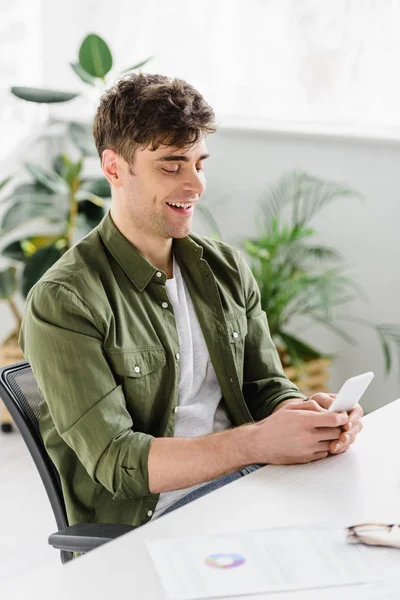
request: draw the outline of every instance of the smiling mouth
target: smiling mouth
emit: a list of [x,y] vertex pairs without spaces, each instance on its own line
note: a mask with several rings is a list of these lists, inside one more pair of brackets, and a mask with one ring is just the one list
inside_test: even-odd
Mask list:
[[183,216],[189,216],[193,214],[195,203],[182,203],[166,202],[166,205],[173,211],[177,214],[179,214]]
[[181,208],[186,209],[190,208],[193,204],[194,203],[179,203],[167,202],[168,206],[174,207],[177,208]]

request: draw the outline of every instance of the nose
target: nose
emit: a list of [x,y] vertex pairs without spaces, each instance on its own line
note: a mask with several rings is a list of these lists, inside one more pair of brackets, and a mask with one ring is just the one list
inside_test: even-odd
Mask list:
[[203,171],[197,171],[197,169],[193,169],[193,171],[191,170],[186,179],[184,183],[184,190],[190,192],[194,194],[202,195],[204,193],[206,186],[206,182],[205,177]]

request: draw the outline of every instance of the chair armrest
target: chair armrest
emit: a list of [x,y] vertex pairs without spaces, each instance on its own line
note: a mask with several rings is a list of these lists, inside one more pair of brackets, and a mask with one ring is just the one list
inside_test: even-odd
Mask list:
[[57,549],[72,552],[85,553],[135,529],[133,526],[120,524],[100,523],[80,523],[68,527],[50,535],[48,541],[50,545]]

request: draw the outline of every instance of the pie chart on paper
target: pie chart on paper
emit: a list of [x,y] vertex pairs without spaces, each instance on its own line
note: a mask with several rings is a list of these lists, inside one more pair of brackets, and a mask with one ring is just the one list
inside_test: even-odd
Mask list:
[[245,558],[239,554],[231,553],[221,553],[217,554],[213,554],[206,557],[204,561],[206,565],[212,568],[221,569],[226,569],[233,568],[241,566],[245,563]]

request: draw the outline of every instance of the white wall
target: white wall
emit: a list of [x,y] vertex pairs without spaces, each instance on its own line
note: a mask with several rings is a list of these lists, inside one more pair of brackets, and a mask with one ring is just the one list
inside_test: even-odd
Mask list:
[[[209,190],[227,199],[214,208],[225,239],[237,243],[240,238],[254,233],[256,203],[262,189],[285,171],[296,167],[306,169],[317,175],[346,182],[364,195],[366,201],[348,200],[332,206],[323,213],[316,223],[324,241],[338,248],[352,265],[355,278],[363,287],[370,301],[357,300],[351,308],[352,314],[378,322],[400,322],[397,299],[400,295],[400,276],[396,265],[400,247],[397,231],[400,218],[398,166],[400,162],[400,144],[303,135],[277,134],[262,132],[221,130],[208,141],[212,156],[207,165]],[[111,13],[110,7],[91,0],[71,0],[67,5],[59,0],[42,0],[43,63],[43,83],[49,87],[79,90],[80,84],[67,63],[75,59],[81,41],[88,32],[96,32],[105,37],[115,51],[118,65],[122,67],[155,51],[159,54],[174,43],[176,56],[189,52],[195,62],[204,59],[188,42],[180,46],[179,23],[163,38],[153,33],[147,17],[145,32],[139,27],[146,14],[145,6],[135,0],[116,0]],[[368,330],[349,324],[349,330],[360,340],[357,348],[350,347],[317,328],[308,333],[310,341],[329,351],[340,353],[333,372],[333,390],[337,389],[344,377],[370,369],[376,371],[376,377],[366,398],[367,409],[371,409],[400,396],[400,387],[397,373],[385,380],[383,374],[383,362],[376,336]],[[354,21],[360,22],[357,38],[379,22],[371,17],[358,20],[354,15],[354,8],[365,6],[357,1],[349,4],[353,26],[346,33],[326,40],[333,53],[345,43],[354,40]],[[11,316],[5,306],[0,306],[0,337],[11,328]],[[301,42],[311,53],[306,62],[321,55],[311,36]],[[269,4],[277,10],[282,5],[286,12],[290,3],[272,0]],[[310,20],[321,5],[311,1],[308,5]],[[367,87],[361,96],[369,103]],[[250,0],[248,15],[252,14],[249,8],[260,3]],[[277,44],[285,45],[284,38],[277,36]],[[308,26],[313,33],[313,21],[307,20]],[[257,61],[268,59],[257,54]],[[329,28],[322,15],[320,22]],[[380,39],[375,42],[383,52]],[[318,91],[318,77],[313,83]],[[389,77],[386,83],[390,84],[395,78]],[[245,76],[246,69],[241,69],[241,77]],[[246,21],[246,32],[252,22]],[[325,94],[328,100],[333,89]],[[337,23],[342,23],[341,11]],[[286,102],[289,96],[282,90]],[[246,113],[246,102],[244,97],[243,108]],[[301,23],[306,23],[300,14]],[[181,75],[171,66],[175,74]]]
[[[318,176],[345,182],[362,194],[365,200],[350,199],[342,200],[324,210],[314,223],[323,241],[341,251],[351,266],[351,273],[364,290],[368,300],[359,299],[353,302],[346,312],[376,323],[400,322],[399,300],[400,296],[400,274],[398,264],[400,253],[399,225],[400,221],[400,184],[398,176],[400,161],[400,145],[394,143],[293,135],[221,130],[207,142],[212,155],[207,166],[210,198],[218,191],[228,199],[224,203],[215,205],[215,215],[221,226],[224,239],[237,243],[240,237],[250,236],[256,232],[255,221],[258,200],[265,186],[273,182],[285,171],[294,168],[305,169]],[[337,390],[344,378],[372,369],[376,377],[365,397],[365,406],[369,411],[400,396],[400,377],[397,367],[389,379],[385,378],[382,354],[375,333],[350,322],[347,329],[360,342],[357,347],[350,346],[317,327],[308,332],[308,340],[327,352],[340,352],[333,371],[333,391]]]

